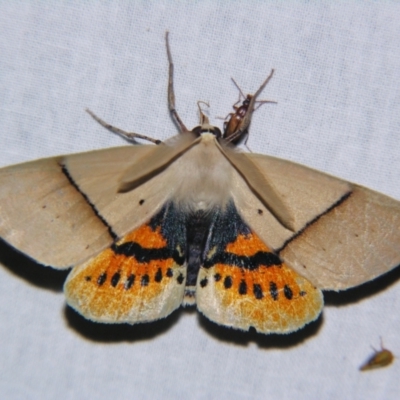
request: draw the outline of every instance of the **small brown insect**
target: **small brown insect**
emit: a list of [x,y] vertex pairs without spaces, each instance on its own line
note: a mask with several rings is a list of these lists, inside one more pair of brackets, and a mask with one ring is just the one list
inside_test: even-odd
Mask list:
[[363,364],[360,368],[360,371],[365,371],[378,368],[384,367],[389,365],[393,362],[394,358],[394,356],[390,350],[384,348],[383,346],[382,339],[381,340],[381,350],[377,350],[373,348],[373,349],[375,353],[369,358],[367,362]]
[[[232,77],[232,80],[239,91],[239,99],[233,106],[235,112],[228,114],[224,123],[224,129],[223,138],[236,145],[243,141],[248,136],[249,121],[246,120],[251,107],[251,113],[257,109],[263,104],[268,103],[276,103],[275,101],[265,100],[259,100],[255,101],[255,99],[258,95],[260,91],[259,91],[254,95],[249,94],[245,96],[241,89]],[[272,70],[271,73],[261,86],[264,87],[272,77],[274,70]],[[242,100],[242,105],[238,105]],[[257,103],[256,107],[253,106]]]

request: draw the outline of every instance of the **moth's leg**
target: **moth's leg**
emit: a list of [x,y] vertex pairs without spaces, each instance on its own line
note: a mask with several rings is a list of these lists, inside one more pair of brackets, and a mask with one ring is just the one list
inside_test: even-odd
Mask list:
[[107,123],[96,115],[90,110],[86,108],[86,112],[96,121],[105,128],[113,133],[117,134],[121,136],[127,140],[134,143],[134,144],[138,144],[135,139],[141,139],[149,141],[156,144],[161,144],[162,142],[161,140],[157,140],[147,136],[135,133],[127,132],[124,131]]
[[170,49],[168,35],[169,37],[169,33],[167,30],[166,35],[166,42],[167,54],[169,66],[168,91],[168,104],[169,110],[175,122],[178,126],[181,133],[185,133],[189,132],[188,130],[180,118],[176,110],[175,105],[175,98],[173,84],[173,77],[174,65],[173,63]]

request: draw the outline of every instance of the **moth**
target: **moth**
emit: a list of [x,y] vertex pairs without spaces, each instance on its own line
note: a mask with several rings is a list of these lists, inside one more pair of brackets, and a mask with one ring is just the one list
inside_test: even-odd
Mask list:
[[374,354],[360,367],[360,371],[365,371],[373,369],[381,368],[389,365],[393,362],[394,358],[393,354],[390,350],[383,348],[383,344],[381,339],[381,350],[377,350],[373,348],[374,352]]
[[92,116],[108,129],[133,141],[134,145],[49,158],[0,169],[0,235],[5,241],[41,264],[59,269],[72,268],[64,286],[67,303],[86,318],[103,323],[130,323],[148,322],[166,317],[182,305],[196,305],[198,310],[215,323],[242,330],[253,327],[260,333],[289,333],[297,330],[318,317],[323,307],[323,290],[342,290],[367,282],[400,264],[400,202],[368,189],[291,162],[268,156],[239,151],[232,140],[248,132],[257,99],[271,77],[273,71],[250,100],[234,131],[222,134],[218,128],[210,125],[207,117],[201,112],[201,125],[188,131],[176,111],[173,84],[173,64],[167,36],[166,45],[169,65],[168,104],[171,115],[180,132],[164,142],[151,139],[154,144],[137,144],[136,139],[147,137],[124,132],[107,124],[90,111]]

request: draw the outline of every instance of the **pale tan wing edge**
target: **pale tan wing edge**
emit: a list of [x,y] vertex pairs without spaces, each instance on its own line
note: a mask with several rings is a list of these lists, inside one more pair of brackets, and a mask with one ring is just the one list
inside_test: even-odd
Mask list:
[[250,190],[242,178],[237,173],[234,184],[233,198],[242,216],[267,245],[271,246],[287,264],[319,288],[325,290],[341,290],[362,284],[392,269],[400,264],[400,202],[389,197],[371,190],[342,180],[298,164],[268,156],[245,153],[266,175],[268,180],[280,194],[294,217],[295,233],[284,228]]
[[67,156],[62,156],[25,163],[0,169],[0,236],[8,243],[42,264],[62,269],[78,264],[107,247],[118,237],[149,219],[162,206],[169,193],[163,190],[162,180],[159,176],[144,184],[139,189],[125,193],[117,193],[118,180],[125,169],[135,163],[140,164],[141,160],[152,150],[154,146],[126,146]]

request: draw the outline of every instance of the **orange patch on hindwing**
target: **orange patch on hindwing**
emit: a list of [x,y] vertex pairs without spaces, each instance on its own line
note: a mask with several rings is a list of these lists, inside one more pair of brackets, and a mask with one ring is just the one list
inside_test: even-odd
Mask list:
[[145,248],[150,248],[154,249],[162,248],[167,246],[167,242],[165,238],[161,235],[161,227],[157,226],[155,232],[150,226],[146,224],[133,231],[129,233],[117,243],[122,244],[128,242],[134,242],[140,245]]
[[257,236],[253,234],[249,234],[245,235],[241,234],[237,236],[235,241],[227,244],[226,248],[226,252],[234,254],[241,256],[251,256],[260,251],[264,251],[268,252],[270,251],[264,243]]
[[[187,296],[196,301],[199,310],[212,320],[223,325],[245,330],[254,327],[260,332],[288,333],[317,318],[322,308],[322,293],[309,282],[283,263],[244,223],[232,203],[224,211],[218,211],[210,218],[211,228],[192,232],[189,237],[208,237],[202,260],[192,257],[186,266],[187,253],[198,251],[198,243],[191,247],[187,243],[187,217],[171,204],[166,206],[146,224],[139,227],[89,261],[74,268],[67,280],[65,287],[68,303],[86,317],[95,321],[114,323],[119,322],[135,323],[155,320],[167,316],[183,303],[188,275],[189,288],[186,292]],[[197,282],[194,291],[193,282]],[[198,222],[198,216],[193,220]]]
[[[253,232],[246,234],[239,234],[236,240],[227,244],[223,256],[216,257],[212,255],[208,265],[200,271],[198,290],[204,292],[198,295],[199,301],[199,307],[204,314],[216,322],[246,330],[252,326],[261,332],[290,332],[296,330],[317,317],[322,309],[323,303],[322,293],[309,282],[283,263]],[[211,297],[215,304],[211,309]]]
[[169,248],[166,238],[162,235],[160,226],[152,227],[146,223],[130,233],[94,258],[83,264],[74,268],[65,285],[65,290],[69,304],[85,316],[93,320],[103,322],[132,322],[149,321],[167,316],[171,312],[181,304],[185,285],[185,272],[184,261],[180,247]]

